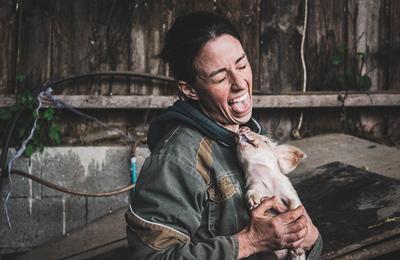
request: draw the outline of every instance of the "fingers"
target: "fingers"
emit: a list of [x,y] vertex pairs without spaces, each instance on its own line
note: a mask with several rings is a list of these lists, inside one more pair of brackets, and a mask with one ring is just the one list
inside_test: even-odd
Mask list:
[[288,211],[289,212],[284,213],[279,216],[282,220],[284,224],[288,224],[295,221],[296,220],[301,216],[303,215],[304,209],[302,206],[300,206],[296,208],[296,209]]
[[260,215],[264,215],[265,212],[271,209],[276,202],[276,198],[274,195],[273,197],[267,198],[265,197],[261,199],[261,202],[259,206],[252,211],[253,214]]
[[284,213],[288,211],[288,207],[281,203],[278,202],[274,204],[273,209],[279,214]]
[[284,235],[284,240],[288,243],[292,243],[305,238],[308,232],[308,228],[306,226],[295,232],[289,233]]
[[290,249],[295,249],[300,247],[305,240],[303,237],[302,239],[289,243],[286,244],[285,248]]
[[240,126],[239,133],[244,133],[250,131],[251,131],[249,127],[245,126],[241,127]]
[[289,234],[291,233],[295,233],[300,231],[305,228],[307,228],[307,222],[305,217],[303,216],[301,216],[295,221],[287,225],[286,228],[287,232],[285,232]]

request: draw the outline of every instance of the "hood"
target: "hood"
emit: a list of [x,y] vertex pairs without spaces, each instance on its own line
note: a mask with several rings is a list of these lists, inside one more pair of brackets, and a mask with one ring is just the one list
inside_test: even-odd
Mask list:
[[[235,133],[219,125],[202,112],[196,102],[190,100],[186,101],[178,100],[172,106],[167,108],[165,112],[151,122],[147,138],[147,141],[150,151],[153,151],[160,139],[178,125],[181,124],[185,124],[195,128],[203,134],[212,139],[223,144],[223,145],[231,147],[236,145],[235,140]],[[264,134],[264,131],[260,125],[255,119],[251,118],[249,122],[244,125],[248,126],[253,131],[260,134]]]

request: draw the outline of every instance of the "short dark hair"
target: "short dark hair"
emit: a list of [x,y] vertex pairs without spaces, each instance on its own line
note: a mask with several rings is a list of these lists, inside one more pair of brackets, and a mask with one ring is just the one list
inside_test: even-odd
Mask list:
[[193,63],[200,50],[209,40],[214,39],[224,34],[228,34],[241,41],[240,35],[228,19],[223,16],[210,12],[201,11],[199,12],[195,12],[176,18],[175,22],[167,33],[165,38],[164,47],[160,55],[163,60],[167,62],[175,78],[178,80],[186,81],[188,83],[193,83],[197,73]]

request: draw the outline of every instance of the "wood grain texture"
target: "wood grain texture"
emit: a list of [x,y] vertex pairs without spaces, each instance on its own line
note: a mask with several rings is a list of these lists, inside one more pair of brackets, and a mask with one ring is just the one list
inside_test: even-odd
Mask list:
[[[114,109],[118,108],[125,109],[133,109],[131,108],[144,109],[165,108],[173,104],[177,97],[169,95],[165,96],[155,95],[135,95],[127,96],[123,95],[107,96],[83,95],[55,95],[54,97],[72,106],[79,108]],[[253,95],[253,108],[259,109],[268,108],[313,108],[336,107],[342,107],[343,103],[337,99],[340,94],[335,93],[331,94],[305,93],[300,92],[296,93],[277,95]],[[365,107],[369,108],[378,107],[396,107],[400,106],[400,93],[395,94],[373,93],[348,94],[344,102],[344,107]],[[4,107],[16,100],[10,96],[3,96],[0,102],[0,107]]]
[[[388,43],[389,47],[387,51],[388,53],[388,63],[387,70],[388,68],[387,79],[388,89],[393,90],[399,90],[400,88],[400,23],[400,1],[390,0],[387,5],[389,16],[389,30],[390,34]],[[387,132],[384,133],[392,142],[398,146],[400,146],[400,113],[398,109],[394,109],[388,115]]]
[[318,0],[316,1],[309,1],[308,22],[307,26],[305,50],[305,57],[307,68],[308,81],[307,79],[307,91],[322,91],[337,90],[339,85],[337,80],[339,75],[343,74],[345,67],[344,63],[336,65],[332,63],[333,57],[339,53],[341,44],[347,44],[345,36],[346,32],[346,11],[347,0],[329,1]]
[[400,2],[395,0],[390,0],[388,7],[387,5],[389,16],[389,33],[390,31],[389,39],[387,39],[389,43],[388,55],[389,55],[389,64],[388,68],[389,72],[388,78],[389,76],[388,84],[390,90],[399,90],[400,88],[400,38]]
[[17,28],[18,18],[16,9],[16,5],[15,1],[1,0],[0,3],[0,46],[0,94],[12,94],[15,90],[15,64],[16,60],[17,38]]
[[[293,178],[292,180],[298,193],[314,222],[323,236],[329,238],[324,243],[323,259],[341,259],[343,255],[348,254],[368,246],[378,246],[382,243],[394,238],[398,239],[400,233],[399,194],[400,181],[373,173],[348,165],[338,162],[334,162],[317,168],[311,172]],[[355,259],[350,257],[345,259]]]
[[51,20],[52,13],[50,1],[42,0],[29,0],[20,2],[21,14],[20,25],[19,58],[17,61],[17,73],[24,76],[24,81],[18,84],[19,92],[25,89],[32,89],[38,86],[42,83],[50,78],[51,74],[51,29],[52,25]]
[[[385,38],[384,22],[385,10],[385,1],[379,1],[367,0],[365,1],[358,1],[356,6],[357,10],[355,21],[355,32],[354,37],[348,40],[353,40],[356,47],[356,53],[354,55],[357,59],[357,70],[361,76],[367,75],[371,80],[371,86],[370,90],[379,90],[384,88],[385,81],[383,72],[384,66],[379,66],[378,62],[379,52],[384,49],[386,43],[382,43],[384,47],[380,48],[381,43],[380,40]],[[381,136],[383,132],[384,121],[379,114],[372,111],[365,111],[364,113],[360,113],[360,128],[373,137]],[[365,58],[356,54],[364,52]]]
[[273,0],[271,1],[261,1],[260,18],[261,23],[260,30],[260,63],[259,67],[260,73],[260,90],[265,93],[279,93],[285,91],[299,91],[301,88],[302,76],[302,72],[300,56],[301,33],[298,31],[303,24],[303,1],[283,1]]

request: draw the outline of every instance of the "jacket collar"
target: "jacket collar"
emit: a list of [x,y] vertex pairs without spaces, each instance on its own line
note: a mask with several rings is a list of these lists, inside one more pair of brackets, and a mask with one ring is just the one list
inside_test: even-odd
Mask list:
[[[151,152],[157,144],[159,140],[173,128],[180,124],[186,124],[196,128],[203,134],[212,139],[228,147],[236,147],[235,137],[235,133],[221,126],[214,121],[202,112],[197,103],[193,101],[186,101],[178,100],[160,116],[153,120],[150,126],[148,134],[148,144]],[[249,127],[253,131],[260,134],[264,134],[265,132],[259,123],[252,117],[245,125]]]

